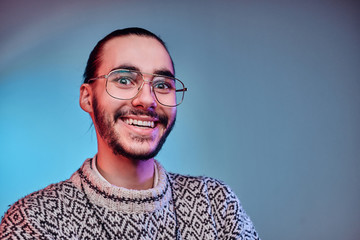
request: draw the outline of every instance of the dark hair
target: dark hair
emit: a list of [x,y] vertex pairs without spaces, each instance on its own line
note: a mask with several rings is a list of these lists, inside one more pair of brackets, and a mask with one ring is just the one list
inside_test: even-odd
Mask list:
[[144,36],[156,39],[158,41],[162,44],[168,53],[170,57],[174,71],[175,71],[174,64],[170,54],[165,44],[162,39],[153,33],[145,29],[141,28],[133,27],[134,28],[129,28],[119,29],[112,32],[99,41],[91,52],[88,59],[84,74],[83,75],[84,79],[84,83],[88,83],[89,79],[96,77],[95,75],[100,64],[101,59],[100,56],[102,50],[105,43],[114,38],[118,37],[131,35]]

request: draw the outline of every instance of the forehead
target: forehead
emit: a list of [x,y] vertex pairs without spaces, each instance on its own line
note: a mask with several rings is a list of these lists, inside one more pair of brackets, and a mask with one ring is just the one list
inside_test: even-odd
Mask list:
[[158,70],[167,70],[174,73],[170,57],[164,46],[160,42],[153,38],[145,36],[130,35],[128,36],[123,36],[114,38],[105,43],[101,52],[101,57],[100,55],[101,62],[98,71],[98,75],[106,74],[112,70],[122,65],[133,66],[139,69],[141,72],[152,73]]

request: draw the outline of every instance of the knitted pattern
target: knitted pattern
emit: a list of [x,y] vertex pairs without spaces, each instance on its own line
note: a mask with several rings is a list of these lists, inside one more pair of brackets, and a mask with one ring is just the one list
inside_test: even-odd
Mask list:
[[158,185],[151,189],[145,190],[131,190],[119,187],[105,185],[92,168],[92,159],[87,159],[78,171],[74,173],[70,179],[59,183],[50,185],[44,189],[33,193],[18,201],[7,211],[0,224],[0,239],[259,239],[251,221],[242,208],[237,198],[230,188],[221,182],[212,178],[183,176],[166,172],[158,162],[156,162],[158,170]]

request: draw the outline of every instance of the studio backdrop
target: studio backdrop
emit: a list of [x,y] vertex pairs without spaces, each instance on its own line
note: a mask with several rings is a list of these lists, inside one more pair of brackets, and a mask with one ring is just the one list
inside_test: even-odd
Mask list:
[[262,239],[333,239],[356,240],[360,234],[360,123],[360,35],[359,31],[360,9],[357,1],[253,1],[247,0],[231,1],[47,1],[1,0],[0,8],[0,216],[4,214],[8,207],[20,198],[49,184],[69,178],[81,165],[84,160],[96,154],[96,136],[89,116],[80,109],[78,101],[82,76],[89,53],[98,40],[115,29],[127,27],[142,27],[154,32],[164,39],[175,62],[176,76],[188,87],[183,104],[179,105],[177,120],[174,129],[157,158],[168,171],[186,174],[212,176],[225,182],[236,192]]

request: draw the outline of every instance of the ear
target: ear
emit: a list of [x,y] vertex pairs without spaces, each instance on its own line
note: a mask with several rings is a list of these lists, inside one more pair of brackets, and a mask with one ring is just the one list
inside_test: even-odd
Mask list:
[[93,90],[89,84],[85,83],[81,85],[80,90],[80,96],[79,100],[80,106],[85,112],[92,113],[93,111],[92,102],[92,98]]

